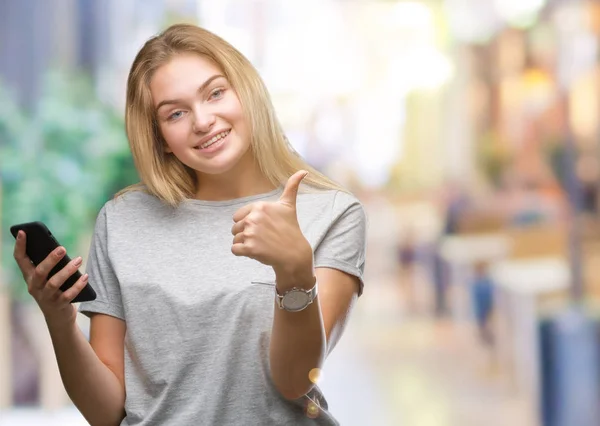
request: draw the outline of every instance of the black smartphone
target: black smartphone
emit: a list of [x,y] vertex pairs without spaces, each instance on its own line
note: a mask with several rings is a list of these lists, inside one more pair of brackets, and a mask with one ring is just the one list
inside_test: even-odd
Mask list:
[[[10,231],[15,240],[20,229],[26,233],[26,253],[36,267],[40,263],[55,249],[61,245],[58,242],[43,222],[33,222],[18,224],[11,226]],[[96,299],[96,294],[89,282],[76,297],[70,303],[75,303],[87,301],[91,301]],[[78,270],[68,278],[60,288],[63,292],[73,286],[82,275]],[[66,254],[49,273],[48,279],[65,267],[71,260]]]

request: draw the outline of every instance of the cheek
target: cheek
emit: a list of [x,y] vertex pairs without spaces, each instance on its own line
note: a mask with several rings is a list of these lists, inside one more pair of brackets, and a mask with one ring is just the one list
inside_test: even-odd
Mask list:
[[233,105],[229,112],[229,117],[228,121],[232,124],[235,125],[237,133],[244,137],[244,138],[248,137],[249,130],[249,126],[245,116],[242,109],[240,105]]
[[242,107],[237,97],[233,95],[228,101],[226,107],[226,114],[229,121],[238,125],[238,126],[242,126],[246,127],[245,124],[245,119]]
[[187,133],[185,124],[182,122],[169,125],[164,125],[161,127],[161,131],[163,138],[165,142],[171,149],[176,150],[178,146],[186,144],[187,140]]

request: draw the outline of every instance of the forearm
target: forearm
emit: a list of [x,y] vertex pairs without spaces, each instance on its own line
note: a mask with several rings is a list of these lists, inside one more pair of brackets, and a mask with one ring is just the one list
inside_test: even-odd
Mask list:
[[57,329],[49,328],[62,380],[68,394],[75,405],[86,419],[92,426],[101,425],[118,425],[124,417],[125,390],[124,385],[117,377],[98,357],[75,323],[67,329]]
[[[307,393],[313,386],[308,374],[315,368],[320,369],[324,361],[326,350],[326,338],[318,295],[307,308],[299,312],[289,312],[279,308],[274,302],[274,316],[270,347],[270,368],[273,382],[283,396],[289,399],[295,399]],[[281,292],[294,286],[309,289],[314,283],[314,278],[311,282],[309,279],[299,280],[289,276],[284,278],[278,277],[277,285]]]

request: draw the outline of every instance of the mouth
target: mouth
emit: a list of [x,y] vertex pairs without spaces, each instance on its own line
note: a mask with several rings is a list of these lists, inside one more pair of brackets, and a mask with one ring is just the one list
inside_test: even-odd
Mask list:
[[209,140],[195,146],[194,149],[199,150],[207,149],[209,147],[213,145],[223,139],[230,133],[231,129],[229,129],[218,133],[211,138]]

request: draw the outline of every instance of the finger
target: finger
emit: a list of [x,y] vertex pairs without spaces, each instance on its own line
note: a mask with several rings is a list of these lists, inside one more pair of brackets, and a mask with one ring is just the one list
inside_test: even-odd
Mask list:
[[233,244],[243,244],[245,240],[245,237],[243,233],[238,233],[234,236],[233,240]]
[[244,231],[246,224],[244,220],[242,220],[240,221],[235,223],[232,227],[231,232],[234,236]]
[[242,243],[236,243],[231,246],[231,252],[237,256],[241,256],[252,257],[254,256],[256,251],[255,248],[255,244],[251,241],[246,240]]
[[83,276],[78,279],[76,283],[62,294],[61,298],[69,303],[79,295],[79,294],[87,284],[89,278],[88,274],[84,274]]
[[252,210],[253,208],[253,203],[252,203],[242,207],[235,212],[233,216],[233,221],[237,223],[247,216]]
[[290,177],[287,182],[284,189],[279,201],[281,203],[291,206],[295,208],[297,199],[297,195],[299,188],[300,184],[304,178],[308,175],[308,172],[304,170],[300,170]]
[[13,255],[24,277],[32,275],[34,271],[35,267],[26,253],[26,233],[23,231],[18,231],[16,242],[14,248]]
[[34,278],[36,286],[44,286],[48,278],[48,274],[65,255],[67,251],[62,247],[58,247],[46,257],[41,263],[36,266],[34,273]]
[[251,250],[248,244],[244,243],[236,243],[232,245],[231,250],[234,255],[239,256],[244,256],[248,257],[250,255],[251,251]]
[[78,270],[82,263],[82,257],[77,257],[70,262],[53,276],[49,279],[46,285],[49,289],[49,290],[56,291],[64,284],[66,280]]

